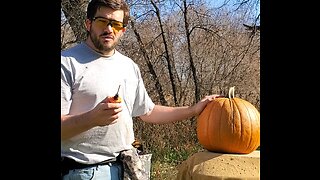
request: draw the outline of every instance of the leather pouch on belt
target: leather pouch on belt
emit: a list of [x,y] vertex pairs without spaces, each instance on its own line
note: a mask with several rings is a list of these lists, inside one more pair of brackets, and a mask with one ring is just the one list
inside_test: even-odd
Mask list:
[[149,176],[144,167],[143,168],[143,164],[135,148],[127,150],[121,152],[120,155],[120,159],[123,163],[124,169],[124,179],[127,180],[149,180]]

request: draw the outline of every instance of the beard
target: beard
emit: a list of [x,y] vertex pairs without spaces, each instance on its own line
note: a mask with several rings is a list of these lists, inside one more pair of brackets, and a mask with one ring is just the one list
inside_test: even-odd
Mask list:
[[98,35],[94,32],[91,30],[90,29],[89,35],[92,42],[96,49],[100,52],[104,54],[104,53],[108,53],[114,50],[116,46],[118,43],[117,37],[114,37],[113,42],[110,42],[106,44],[100,39],[100,36],[107,35],[107,33],[104,33],[100,35]]

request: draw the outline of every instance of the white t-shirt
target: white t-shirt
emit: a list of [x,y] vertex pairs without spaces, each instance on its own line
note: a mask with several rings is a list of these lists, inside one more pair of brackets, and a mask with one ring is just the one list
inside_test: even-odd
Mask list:
[[134,140],[133,122],[132,117],[143,115],[150,111],[154,108],[154,104],[150,98],[145,88],[140,72],[139,68],[136,63],[129,58],[116,51],[114,55],[110,57],[104,57],[95,52],[84,43],[82,43],[74,47],[61,52],[61,114],[68,114],[73,115],[89,111],[95,107],[100,102],[108,96],[114,96],[120,84],[119,96],[123,99],[122,104],[123,111],[120,114],[118,122],[114,124],[102,127],[96,127],[75,136],[67,140],[61,142],[61,156],[69,157],[81,163],[90,164],[99,162],[116,157],[120,151],[132,148],[131,144]]

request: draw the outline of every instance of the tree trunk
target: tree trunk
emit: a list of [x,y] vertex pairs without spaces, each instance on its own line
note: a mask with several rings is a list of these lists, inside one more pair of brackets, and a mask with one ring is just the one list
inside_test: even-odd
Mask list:
[[61,3],[61,7],[64,14],[72,30],[75,35],[76,41],[78,43],[85,40],[87,35],[86,34],[85,24],[86,14],[86,9],[89,1],[87,0],[62,0]]

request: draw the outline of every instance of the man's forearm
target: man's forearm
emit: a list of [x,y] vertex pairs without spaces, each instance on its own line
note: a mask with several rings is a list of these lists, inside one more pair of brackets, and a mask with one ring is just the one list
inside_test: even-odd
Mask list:
[[192,107],[187,106],[179,107],[169,107],[165,106],[155,105],[154,109],[153,109],[149,115],[144,115],[139,117],[144,121],[149,123],[160,124],[164,124],[178,121],[182,120],[195,116],[196,114],[194,111]]
[[88,130],[92,128],[92,123],[90,123],[88,119],[91,119],[89,118],[89,114],[88,112],[80,115],[62,115],[61,118],[61,140],[65,140],[70,138],[76,135]]

